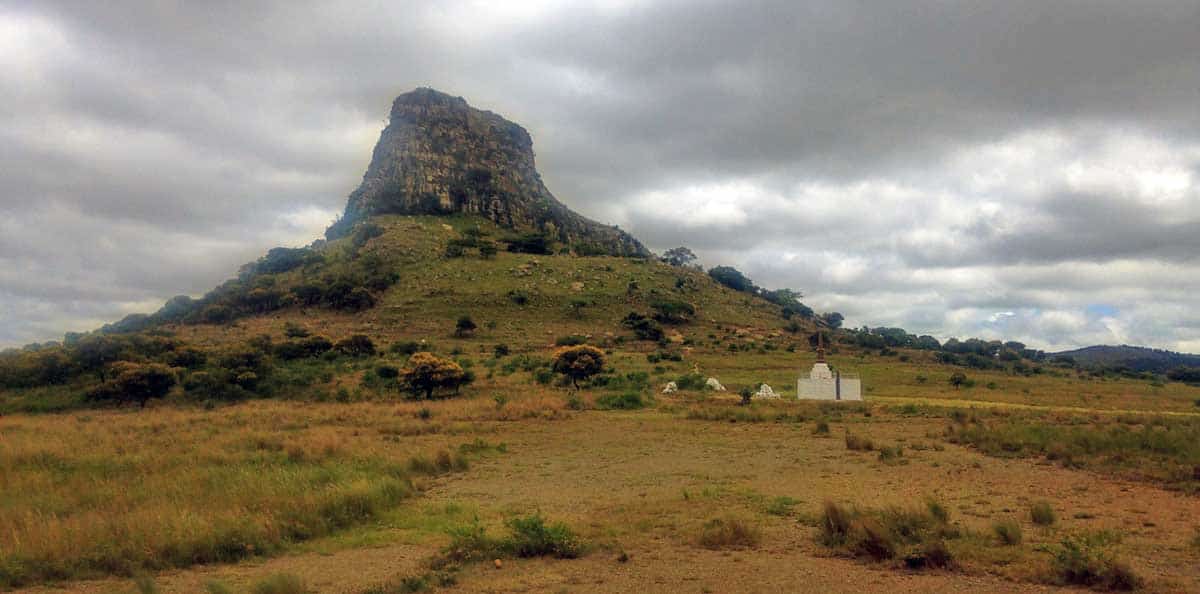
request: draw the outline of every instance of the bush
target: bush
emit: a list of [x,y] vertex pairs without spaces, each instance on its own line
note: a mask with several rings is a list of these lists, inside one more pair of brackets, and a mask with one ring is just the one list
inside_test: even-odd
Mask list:
[[1052,507],[1048,502],[1042,501],[1032,505],[1030,511],[1030,516],[1033,523],[1042,526],[1048,526],[1053,525],[1056,521],[1056,515]]
[[476,324],[468,315],[463,315],[456,320],[455,335],[459,337],[465,337],[471,335],[477,328]]
[[903,560],[911,568],[943,568],[953,566],[954,560],[943,539],[960,537],[960,532],[949,525],[944,506],[936,502],[927,503],[926,508],[909,510],[896,508],[865,512],[845,507],[835,503],[826,502],[819,520],[820,534],[817,540],[826,546],[840,549],[856,557],[865,557],[877,560],[894,559],[902,549],[910,550]]
[[1010,519],[998,521],[992,525],[993,532],[1001,544],[1009,546],[1020,545],[1023,539],[1022,530],[1020,525],[1016,520]]
[[574,346],[584,344],[587,340],[586,336],[573,334],[573,335],[562,336],[555,338],[555,346]]
[[631,312],[622,321],[622,325],[634,331],[636,337],[641,340],[658,341],[662,340],[664,336],[663,328],[656,322],[637,312]]
[[508,299],[513,303],[519,305],[524,305],[528,303],[529,299],[528,293],[518,290],[510,290],[507,294]]
[[824,435],[826,436],[830,434],[830,427],[827,421],[823,420],[819,420],[816,424],[813,431],[813,435]]
[[376,348],[372,340],[367,336],[360,334],[356,334],[337,342],[334,347],[339,353],[353,357],[363,357],[374,356],[376,353]]
[[619,394],[605,394],[596,399],[596,407],[602,410],[631,410],[640,409],[645,407],[649,404],[640,393],[631,391]]
[[494,357],[498,359],[509,355],[511,351],[509,346],[504,343],[500,343],[493,346],[493,351]]
[[704,375],[696,373],[689,373],[681,376],[675,380],[678,390],[694,390],[696,391],[705,389],[706,385],[706,379]]
[[410,355],[423,350],[427,350],[430,348],[415,341],[401,341],[392,344],[389,350],[394,353],[404,355]]
[[140,364],[122,361],[112,364],[113,378],[87,392],[86,399],[90,401],[109,401],[119,403],[137,402],[143,408],[149,399],[163,398],[176,383],[176,377],[169,367],[159,364]]
[[761,532],[757,527],[742,519],[733,517],[722,518],[712,519],[704,524],[698,538],[699,545],[705,548],[712,549],[741,548],[756,548],[761,540]]
[[651,308],[655,310],[654,319],[660,323],[669,324],[680,324],[688,322],[695,314],[695,308],[691,304],[680,301],[660,300],[652,303]]
[[593,376],[602,370],[605,362],[604,353],[600,349],[587,345],[577,345],[560,348],[554,355],[553,370],[569,378],[575,388],[578,388],[578,381]]
[[552,252],[548,239],[543,235],[531,233],[505,239],[507,246],[507,251],[515,253],[524,253],[540,255],[550,255]]
[[873,442],[868,438],[847,432],[845,436],[845,442],[848,450],[857,451],[871,451],[875,448]]
[[467,374],[459,364],[453,361],[441,358],[427,352],[419,352],[412,355],[407,364],[400,372],[400,378],[403,385],[414,395],[432,398],[434,391],[441,389],[453,389],[457,391],[467,380]]
[[562,559],[571,559],[579,557],[583,548],[579,539],[569,527],[562,523],[547,524],[542,516],[536,514],[522,518],[514,518],[505,523],[511,531],[511,536],[505,548],[518,557],[535,557],[550,556]]
[[1052,559],[1052,581],[1062,584],[1087,586],[1092,588],[1111,591],[1129,591],[1139,588],[1143,581],[1126,565],[1115,559],[1111,552],[1093,538],[1079,537],[1064,539]]
[[399,377],[399,370],[397,367],[389,365],[380,365],[374,370],[377,376],[383,379],[393,379]]

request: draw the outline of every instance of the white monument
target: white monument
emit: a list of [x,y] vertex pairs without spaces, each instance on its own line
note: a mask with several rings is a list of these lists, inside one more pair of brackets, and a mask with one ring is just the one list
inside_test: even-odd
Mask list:
[[818,332],[818,339],[817,360],[811,370],[808,378],[799,378],[797,384],[797,399],[862,401],[860,378],[855,375],[845,374],[831,370],[825,360],[825,356],[822,335]]

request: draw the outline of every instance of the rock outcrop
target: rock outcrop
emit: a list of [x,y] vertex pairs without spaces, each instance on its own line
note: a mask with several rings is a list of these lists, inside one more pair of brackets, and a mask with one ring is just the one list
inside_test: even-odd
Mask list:
[[504,227],[518,231],[542,233],[583,253],[635,256],[650,255],[643,245],[624,231],[592,221],[563,206],[545,187],[535,167],[531,136],[520,126],[492,112],[471,108],[464,99],[423,87],[395,98],[388,125],[382,132],[361,185],[349,197],[344,216],[326,232],[330,239],[345,235],[356,222],[375,214],[434,214],[467,213],[481,215]]

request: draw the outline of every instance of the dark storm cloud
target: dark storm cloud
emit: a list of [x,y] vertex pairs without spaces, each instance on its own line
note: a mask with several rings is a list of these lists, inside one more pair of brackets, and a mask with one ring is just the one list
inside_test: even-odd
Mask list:
[[[88,3],[0,3],[0,171],[0,345],[45,339],[137,311],[177,293],[200,293],[270,246],[307,243],[340,208],[362,173],[393,96],[422,84],[460,95],[530,128],[546,183],[563,201],[587,215],[621,224],[658,249],[686,243],[711,263],[736,263],[763,285],[801,287],[818,307],[842,309],[854,323],[901,325],[941,335],[996,332],[1050,345],[1137,340],[1161,346],[1200,349],[1194,302],[1200,216],[1200,7],[1193,2],[792,2],[406,3],[234,2]],[[1113,306],[1115,318],[1085,313],[1100,299]],[[1056,329],[1039,340],[1038,324]]]

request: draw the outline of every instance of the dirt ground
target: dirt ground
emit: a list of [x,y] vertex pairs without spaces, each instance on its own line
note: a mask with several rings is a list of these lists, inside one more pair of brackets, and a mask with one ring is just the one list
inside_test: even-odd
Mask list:
[[[945,421],[876,415],[832,422],[830,436],[813,435],[813,423],[736,423],[690,420],[661,411],[611,412],[587,411],[562,419],[495,422],[488,440],[507,443],[507,452],[478,461],[465,473],[437,479],[409,508],[409,515],[436,515],[445,509],[467,509],[492,531],[501,531],[504,518],[535,511],[573,526],[592,547],[581,560],[507,560],[499,570],[487,563],[464,570],[447,592],[1038,592],[1059,590],[1035,582],[1050,557],[1044,549],[1069,534],[1107,530],[1120,536],[1119,555],[1147,580],[1147,591],[1200,592],[1200,554],[1189,543],[1200,520],[1200,499],[1145,484],[1125,482],[1032,460],[992,458],[936,439]],[[817,543],[811,521],[826,499],[869,507],[922,505],[930,497],[945,503],[955,524],[987,534],[992,522],[1009,517],[1020,521],[1026,538],[1023,546],[990,548],[988,562],[973,561],[954,572],[917,572],[836,557]],[[280,572],[297,574],[316,592],[354,592],[416,570],[447,541],[445,535],[395,522],[366,528],[376,536],[366,545],[343,539],[306,547],[306,551],[268,560],[166,572],[155,577],[160,592],[203,592],[205,581],[217,579],[239,591],[263,576]],[[756,549],[714,550],[699,547],[695,538],[705,521],[731,515],[760,526],[764,538]],[[843,436],[847,430],[885,444],[906,444],[903,462],[885,465],[874,452],[848,452]],[[22,592],[131,592],[131,581],[111,579],[34,588]],[[1051,528],[1035,527],[1027,516],[1031,502],[1051,501],[1060,521]],[[771,506],[783,496],[787,504]]]

